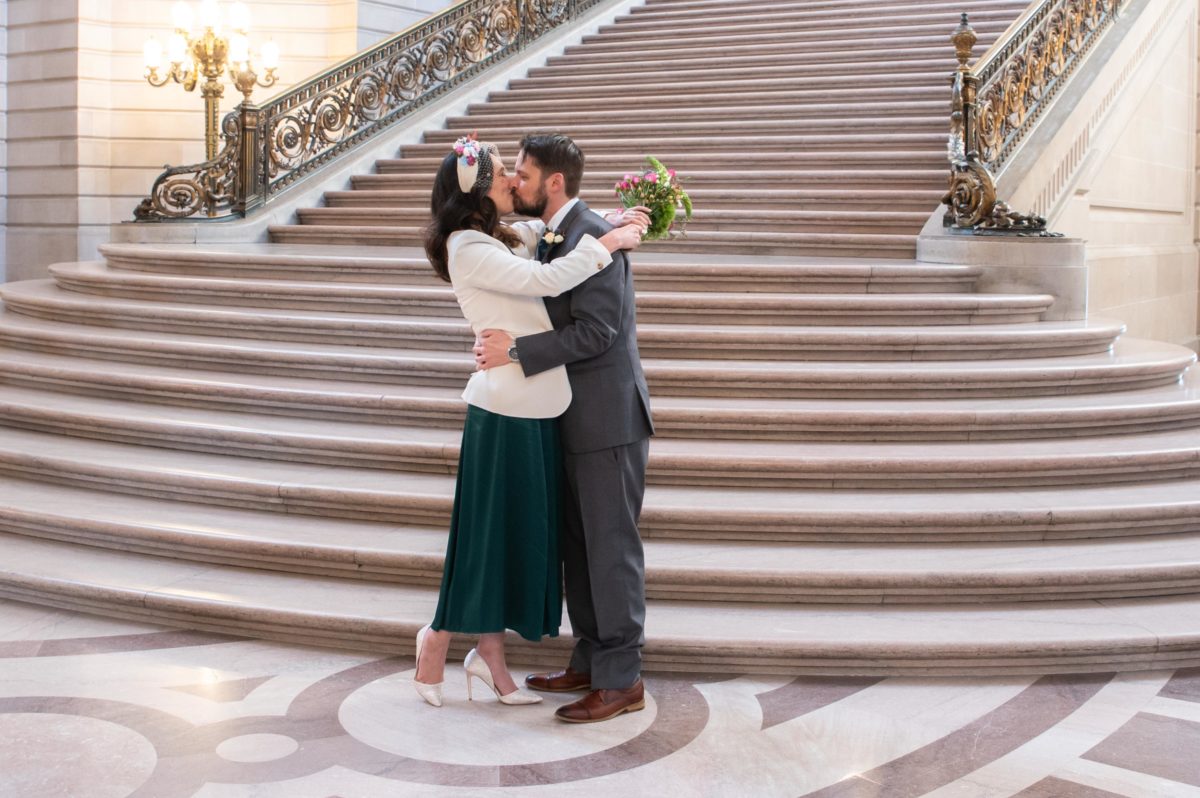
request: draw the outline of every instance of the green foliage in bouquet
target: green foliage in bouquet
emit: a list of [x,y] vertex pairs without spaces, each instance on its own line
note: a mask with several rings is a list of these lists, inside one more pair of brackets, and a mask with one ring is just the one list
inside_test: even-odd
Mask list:
[[615,192],[624,207],[644,206],[650,209],[650,224],[643,239],[649,241],[666,239],[672,237],[672,231],[679,208],[684,211],[684,222],[678,234],[683,235],[686,224],[691,218],[693,213],[692,201],[681,185],[675,171],[667,168],[656,158],[647,155],[648,170],[641,174],[626,174],[615,186]]

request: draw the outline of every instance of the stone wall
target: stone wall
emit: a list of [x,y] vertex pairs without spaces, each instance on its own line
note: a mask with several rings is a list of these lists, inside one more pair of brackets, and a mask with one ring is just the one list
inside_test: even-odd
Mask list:
[[450,5],[446,0],[358,0],[357,5],[358,22],[357,39],[357,49],[364,49]]
[[[195,163],[204,159],[202,100],[198,89],[190,93],[175,83],[156,89],[143,79],[142,46],[146,38],[157,35],[164,43],[171,29],[171,3],[158,0],[77,0],[71,3],[47,3],[42,0],[4,0],[9,30],[8,164],[17,164],[8,173],[7,242],[4,246],[7,280],[42,277],[51,263],[96,258],[96,246],[110,239],[112,223],[132,218],[132,211],[165,165]],[[255,98],[261,101],[358,51],[362,40],[371,43],[385,37],[388,24],[402,30],[420,16],[423,7],[447,5],[433,0],[251,0],[253,44],[272,39],[281,47],[280,81],[271,89],[257,89]],[[242,97],[227,83],[221,113],[231,110]]]
[[1077,202],[1086,203],[1086,213],[1067,213],[1062,232],[1087,239],[1089,268],[1088,299],[1090,315],[1125,320],[1131,335],[1195,346],[1200,295],[1198,291],[1195,213],[1196,158],[1196,22],[1194,5],[1187,25],[1171,31],[1160,45],[1170,55],[1147,90],[1126,100],[1137,107],[1085,191],[1077,194]]

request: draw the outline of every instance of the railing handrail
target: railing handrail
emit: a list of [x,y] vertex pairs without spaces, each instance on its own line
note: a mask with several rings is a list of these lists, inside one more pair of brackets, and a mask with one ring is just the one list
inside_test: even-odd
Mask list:
[[244,101],[222,121],[224,145],[213,160],[187,166],[170,167],[160,174],[134,214],[137,221],[226,219],[249,214],[271,200],[273,196],[360,145],[391,124],[503,59],[510,57],[547,32],[577,17],[605,0],[463,0],[273,96],[261,105]]
[[1026,234],[1046,235],[1044,218],[1017,213],[996,197],[994,173],[1005,163],[1097,40],[1111,27],[1125,0],[1040,0],[1027,7],[973,66],[968,66],[976,37],[965,12],[952,37],[959,63],[952,82],[951,136],[949,145],[950,185],[943,202],[949,207],[945,225],[980,232],[1019,231]]

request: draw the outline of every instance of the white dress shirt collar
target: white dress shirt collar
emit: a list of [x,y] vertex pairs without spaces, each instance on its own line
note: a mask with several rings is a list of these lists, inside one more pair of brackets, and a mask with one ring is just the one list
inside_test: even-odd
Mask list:
[[547,226],[547,230],[557,231],[562,224],[567,215],[576,204],[580,201],[577,196],[568,200],[556,213],[550,220]]

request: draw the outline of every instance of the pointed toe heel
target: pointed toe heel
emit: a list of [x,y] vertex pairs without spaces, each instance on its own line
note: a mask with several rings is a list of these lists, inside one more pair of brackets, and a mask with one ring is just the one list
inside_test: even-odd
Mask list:
[[476,649],[472,649],[467,655],[464,661],[464,668],[466,672],[468,699],[473,701],[472,688],[472,678],[478,678],[491,690],[502,704],[509,705],[527,705],[539,703],[543,700],[541,696],[532,694],[519,688],[508,694],[502,695],[496,686],[489,667],[478,654]]

